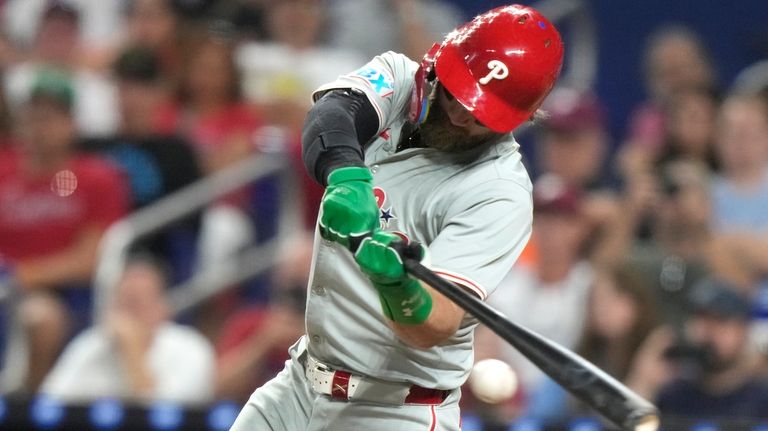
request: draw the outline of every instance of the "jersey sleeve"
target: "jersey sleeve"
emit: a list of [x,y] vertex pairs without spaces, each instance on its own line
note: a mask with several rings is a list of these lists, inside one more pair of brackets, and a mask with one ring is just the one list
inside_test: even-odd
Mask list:
[[362,67],[348,74],[339,76],[337,80],[321,86],[313,94],[313,101],[325,92],[332,89],[345,88],[357,89],[365,94],[375,109],[379,120],[379,127],[377,134],[388,128],[390,123],[399,118],[408,108],[414,84],[414,75],[419,65],[402,54],[395,53],[390,51],[375,57]]
[[474,193],[464,193],[449,206],[443,226],[439,234],[429,246],[430,263],[431,269],[444,278],[458,284],[472,292],[483,300],[494,291],[522,252],[530,237],[532,225],[532,201],[527,190],[517,183],[506,180],[498,180],[485,185],[484,190]]

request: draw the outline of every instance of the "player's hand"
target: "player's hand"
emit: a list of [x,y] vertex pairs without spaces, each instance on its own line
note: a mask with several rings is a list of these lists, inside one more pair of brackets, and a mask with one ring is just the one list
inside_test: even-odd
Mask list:
[[401,284],[409,279],[409,277],[404,269],[403,262],[393,245],[401,241],[400,237],[392,233],[381,231],[377,231],[372,235],[363,239],[355,255],[355,259],[362,270],[371,280],[377,286],[391,286]]
[[350,236],[364,236],[374,231],[379,222],[379,213],[372,187],[372,176],[368,168],[356,167],[345,167],[334,170],[329,176],[327,187],[321,203],[320,232],[322,237],[348,247]]
[[[402,239],[396,235],[387,232],[377,231],[371,236],[364,238],[355,254],[356,261],[362,270],[368,277],[379,292],[384,314],[391,320],[399,323],[412,324],[423,323],[429,316],[432,306],[432,299],[418,281],[407,274],[400,256],[395,247]],[[420,247],[421,254],[418,258],[424,258],[424,248]]]

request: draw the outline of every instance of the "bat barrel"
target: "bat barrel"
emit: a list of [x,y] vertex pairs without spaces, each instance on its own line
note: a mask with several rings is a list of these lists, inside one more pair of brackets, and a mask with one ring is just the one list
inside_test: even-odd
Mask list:
[[510,344],[559,384],[624,430],[650,431],[658,428],[658,414],[654,406],[606,373],[575,353],[532,331],[514,323],[499,312],[475,296],[457,287],[422,265],[417,260],[404,257],[404,266],[408,272],[431,286],[454,302]]

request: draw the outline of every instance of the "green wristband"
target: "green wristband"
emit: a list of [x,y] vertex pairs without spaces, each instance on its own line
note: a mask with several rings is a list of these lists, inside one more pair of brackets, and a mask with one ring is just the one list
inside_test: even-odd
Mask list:
[[372,175],[369,170],[369,169],[361,167],[344,167],[333,170],[328,177],[328,185],[333,185],[353,180],[371,182],[373,179]]
[[385,315],[391,320],[398,323],[407,324],[420,324],[425,322],[428,318],[432,309],[432,297],[421,285],[417,280],[410,279],[399,285],[381,285],[375,284],[379,293],[382,309]]

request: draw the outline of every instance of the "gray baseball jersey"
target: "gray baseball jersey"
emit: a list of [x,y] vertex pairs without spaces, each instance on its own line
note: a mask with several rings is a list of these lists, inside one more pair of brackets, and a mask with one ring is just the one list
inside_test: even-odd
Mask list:
[[[378,114],[380,127],[377,138],[365,148],[365,161],[374,176],[374,190],[379,207],[381,228],[427,246],[432,269],[447,279],[457,283],[484,299],[493,291],[521,253],[529,237],[532,223],[531,182],[521,160],[517,144],[511,134],[493,145],[481,148],[471,162],[465,164],[458,156],[429,148],[412,148],[396,152],[401,129],[407,119],[417,64],[403,55],[389,52],[377,57],[360,69],[319,88],[315,94],[334,88],[349,88],[365,93]],[[381,310],[378,294],[347,250],[316,235],[306,315],[309,353],[323,362],[347,371],[391,381],[403,381],[435,389],[454,389],[463,384],[473,363],[473,331],[476,320],[466,317],[457,333],[441,345],[430,349],[416,349],[400,341],[394,334]]]

